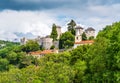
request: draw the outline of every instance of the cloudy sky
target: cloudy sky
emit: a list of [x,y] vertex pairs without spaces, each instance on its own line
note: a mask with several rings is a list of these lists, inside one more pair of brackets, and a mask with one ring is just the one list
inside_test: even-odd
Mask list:
[[52,24],[54,23],[61,26],[62,27],[62,31],[65,31],[66,29],[67,23],[72,19],[74,19],[78,25],[80,25],[86,28],[88,27],[92,27],[96,29],[96,33],[107,25],[114,23],[112,22],[120,21],[120,0],[0,0],[0,39],[13,39],[18,37],[13,33],[17,32],[21,33],[21,32],[25,34],[30,32],[35,35],[45,36],[46,35],[50,34]]

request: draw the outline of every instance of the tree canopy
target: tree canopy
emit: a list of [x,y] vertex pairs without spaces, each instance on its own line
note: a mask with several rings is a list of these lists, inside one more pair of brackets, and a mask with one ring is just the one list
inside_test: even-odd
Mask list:
[[39,43],[38,45],[37,41],[29,40],[29,42],[28,40],[26,44],[22,46],[22,49],[23,51],[29,53],[27,52],[36,51],[40,49]]
[[75,41],[74,35],[70,32],[69,31],[64,33],[60,36],[59,45],[59,47],[60,49],[69,48],[73,46],[74,44],[74,39]]

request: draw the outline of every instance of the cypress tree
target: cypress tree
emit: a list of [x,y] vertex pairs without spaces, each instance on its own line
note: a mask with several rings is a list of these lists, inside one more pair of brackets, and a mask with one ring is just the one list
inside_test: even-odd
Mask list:
[[70,23],[66,24],[68,25],[68,31],[70,31],[74,36],[75,34],[75,28],[76,24],[74,20],[71,20]]
[[52,26],[52,31],[50,37],[53,38],[53,41],[57,40],[57,36],[58,36],[56,28],[58,27],[54,24]]

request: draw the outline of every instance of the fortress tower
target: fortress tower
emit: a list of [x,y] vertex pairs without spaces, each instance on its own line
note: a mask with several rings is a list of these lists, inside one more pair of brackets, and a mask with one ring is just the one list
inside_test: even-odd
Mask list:
[[62,32],[61,33],[61,28],[62,27],[58,26],[56,28],[58,36],[57,39],[59,39]]
[[76,32],[75,37],[75,42],[79,42],[83,40],[82,39],[83,28],[79,26],[78,25],[75,29]]

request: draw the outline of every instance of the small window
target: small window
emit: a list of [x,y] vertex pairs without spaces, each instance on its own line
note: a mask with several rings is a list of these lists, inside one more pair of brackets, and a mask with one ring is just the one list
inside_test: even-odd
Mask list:
[[76,39],[78,40],[78,36]]

